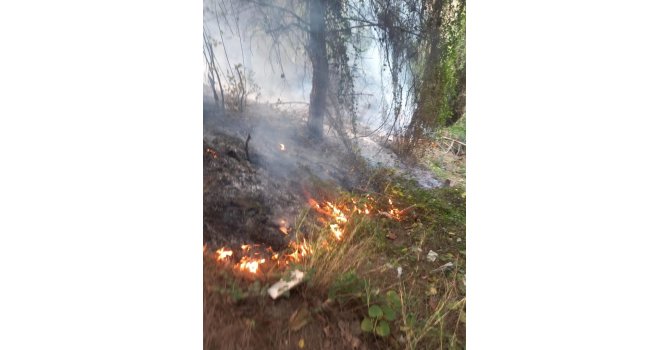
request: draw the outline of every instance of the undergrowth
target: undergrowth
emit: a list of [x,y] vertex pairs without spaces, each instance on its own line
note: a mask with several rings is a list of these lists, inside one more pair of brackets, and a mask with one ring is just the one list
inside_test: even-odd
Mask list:
[[[216,310],[229,313],[248,309],[263,310],[281,305],[267,297],[267,288],[294,268],[307,273],[304,283],[280,298],[291,305],[272,334],[285,342],[279,341],[274,348],[295,348],[294,336],[311,346],[325,348],[330,344],[335,348],[361,348],[363,342],[368,348],[421,349],[457,349],[465,347],[465,260],[465,206],[466,196],[463,188],[422,189],[409,180],[396,177],[391,171],[381,170],[371,174],[366,187],[356,193],[341,192],[334,195],[339,203],[374,201],[376,211],[373,215],[351,214],[343,229],[345,233],[341,241],[333,242],[328,225],[318,221],[312,210],[306,210],[297,221],[295,231],[299,233],[295,240],[304,242],[313,248],[311,255],[285,269],[269,268],[251,280],[237,274],[229,267],[205,258],[205,349],[222,345],[221,334],[235,338],[240,348],[259,346],[252,334],[258,332],[257,323],[273,324],[257,314],[245,321],[226,324],[217,318]],[[390,211],[393,206],[402,212],[399,221],[380,213]],[[339,329],[341,336],[325,343],[323,339]],[[351,318],[356,326],[350,330],[342,325]],[[225,332],[216,327],[235,328]]]

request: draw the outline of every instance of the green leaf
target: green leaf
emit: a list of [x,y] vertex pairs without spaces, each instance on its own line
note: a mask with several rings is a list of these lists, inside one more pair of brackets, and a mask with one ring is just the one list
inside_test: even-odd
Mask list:
[[411,314],[408,314],[407,325],[410,327],[414,327],[416,323],[416,317],[413,313],[409,313]]
[[383,314],[384,314],[384,318],[389,321],[392,321],[396,319],[396,313],[391,307],[387,306],[382,306]]
[[394,290],[391,290],[387,292],[386,297],[388,305],[392,308],[397,311],[401,309],[401,303],[400,299],[398,295]]
[[378,318],[382,317],[383,313],[382,309],[377,305],[373,305],[368,309],[368,313],[371,318]]
[[373,328],[373,323],[370,318],[365,317],[361,323],[361,330],[365,332],[371,332]]
[[375,329],[375,333],[381,337],[385,337],[389,335],[390,333],[390,327],[387,321],[381,320]]

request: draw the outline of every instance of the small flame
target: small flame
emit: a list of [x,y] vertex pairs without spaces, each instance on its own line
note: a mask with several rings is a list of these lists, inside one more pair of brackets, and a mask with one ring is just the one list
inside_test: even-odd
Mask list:
[[217,260],[221,261],[226,259],[228,257],[232,256],[233,253],[232,250],[228,250],[225,248],[221,248],[216,251],[216,252],[218,255]]
[[318,211],[322,208],[320,206],[314,199],[310,198],[308,200],[309,205]]
[[265,263],[265,259],[255,259],[247,257],[243,257],[240,261],[239,265],[235,267],[242,271],[246,270],[254,274],[256,273],[259,267],[259,265]]
[[207,148],[206,152],[212,156],[213,158],[217,158],[218,156],[217,152],[209,148]]
[[331,233],[332,231],[334,235],[337,240],[341,240],[342,238],[343,233],[340,228],[338,224],[332,224],[330,225]]
[[283,219],[280,220],[280,225],[279,230],[286,235],[288,234],[288,226],[285,220]]
[[280,144],[280,150],[283,151],[285,150],[285,145],[280,143],[279,146]]
[[295,249],[293,253],[287,255],[287,259],[291,259],[296,262],[300,261],[309,255],[313,254],[313,249],[304,238],[302,244],[295,242],[291,242],[291,246]]
[[330,202],[326,202],[326,204],[330,209],[331,207],[332,212],[330,215],[335,218],[336,221],[342,223],[347,222],[348,220],[342,211]]

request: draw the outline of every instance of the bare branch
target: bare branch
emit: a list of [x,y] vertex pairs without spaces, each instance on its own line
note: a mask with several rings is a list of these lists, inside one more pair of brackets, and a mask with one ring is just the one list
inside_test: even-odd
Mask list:
[[308,23],[300,16],[294,12],[290,10],[283,7],[261,1],[251,0],[248,2],[252,3],[265,7],[273,8],[291,15],[303,25],[302,29],[308,28]]

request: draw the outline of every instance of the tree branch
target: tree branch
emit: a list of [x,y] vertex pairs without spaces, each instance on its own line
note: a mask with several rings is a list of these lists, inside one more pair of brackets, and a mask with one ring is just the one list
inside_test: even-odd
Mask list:
[[303,24],[304,25],[303,29],[308,27],[308,23],[301,17],[294,12],[290,10],[283,7],[261,1],[251,0],[247,0],[251,3],[253,3],[260,6],[272,8],[276,9],[291,15],[297,20]]

